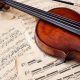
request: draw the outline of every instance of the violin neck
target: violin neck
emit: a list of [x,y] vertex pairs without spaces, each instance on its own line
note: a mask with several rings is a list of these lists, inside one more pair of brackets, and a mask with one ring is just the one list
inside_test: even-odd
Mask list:
[[62,28],[75,34],[80,35],[80,23],[72,21],[68,19],[64,18],[61,16],[54,14],[52,14],[48,12],[35,8],[28,5],[23,4],[12,0],[4,0],[5,3],[17,9],[29,14],[39,18],[48,22],[52,24],[57,25],[57,26]]

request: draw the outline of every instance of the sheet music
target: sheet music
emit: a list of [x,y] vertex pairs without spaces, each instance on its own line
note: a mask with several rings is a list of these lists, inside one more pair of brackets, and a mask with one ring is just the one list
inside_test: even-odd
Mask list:
[[23,53],[29,50],[30,46],[25,38],[25,37],[22,33],[18,28],[15,28],[19,26],[19,27],[23,25],[19,24],[21,23],[15,20],[6,20],[2,19],[4,20],[0,21],[0,27],[1,25],[0,34],[0,80],[19,80],[18,77],[17,66],[16,62],[16,58],[22,55],[23,55]]
[[[80,80],[80,63],[79,63],[72,61],[71,61],[64,63],[62,61],[55,58],[53,58],[47,55],[40,51],[36,44],[34,39],[35,31],[35,27],[37,23],[36,23],[37,21],[38,20],[33,17],[35,19],[31,19],[30,17],[30,20],[31,24],[30,22],[27,28],[26,26],[26,33],[25,31],[26,41],[27,39],[29,43],[31,47],[31,48],[27,53],[22,56],[18,58],[17,59],[18,67],[17,65],[18,69],[17,67],[19,73],[20,79],[21,80]],[[43,6],[40,1],[40,4],[38,1],[40,0],[36,0],[34,3],[34,1],[30,2],[34,4],[29,4],[30,5],[31,5],[36,7],[47,11],[47,10],[57,7],[65,7],[73,9],[80,13],[80,8],[78,8],[78,7],[65,4],[57,3],[56,1],[55,4],[53,0],[53,2],[51,1],[43,2]],[[28,3],[25,2],[25,4],[28,4]],[[27,19],[26,22],[28,22]]]
[[[6,12],[0,12],[0,26],[2,26],[0,30],[0,80],[52,80],[50,79],[59,80],[72,80],[72,78],[76,80],[79,80],[80,78],[80,72],[79,67],[80,69],[80,64],[76,62],[70,61],[72,62],[63,63],[59,60],[46,55],[42,52],[39,49],[36,45],[34,38],[35,32],[35,28],[38,20],[39,19],[28,14],[22,12],[16,9],[12,8]],[[65,5],[60,3],[49,0],[34,0],[36,1],[30,0],[15,0],[21,2],[25,4],[33,6],[37,8],[39,8],[43,10],[47,11],[53,8],[60,7],[67,7],[75,10],[80,13],[80,8],[79,8],[75,6],[74,7],[70,5],[65,4]]]

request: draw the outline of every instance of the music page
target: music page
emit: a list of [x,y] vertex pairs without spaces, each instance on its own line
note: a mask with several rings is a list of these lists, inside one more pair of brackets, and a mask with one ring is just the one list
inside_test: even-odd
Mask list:
[[17,19],[17,21],[15,20],[11,20],[9,17],[9,20],[4,19],[0,20],[0,27],[1,25],[0,30],[0,80],[19,80],[18,75],[17,65],[16,62],[16,58],[22,55],[24,55],[22,54],[30,49],[30,46],[27,41],[23,33],[22,34],[22,30],[21,32],[18,28],[15,27],[19,27],[23,25],[19,24],[21,23],[19,20],[19,23]]
[[[31,47],[29,50],[20,57],[17,58],[17,66],[19,78],[21,80],[80,80],[80,63],[73,61],[68,61],[64,63],[63,62],[63,61],[56,58],[51,57],[47,55],[38,48],[35,42],[35,31],[36,25],[38,21],[38,19],[34,17],[31,17],[27,16],[30,18],[23,19],[25,23],[26,26],[25,27],[26,29],[24,34],[25,34],[26,39]],[[52,1],[46,0],[48,1],[43,0],[45,1],[40,0],[37,0],[33,1],[28,1],[29,3],[26,2],[26,1],[22,1],[26,4],[30,5],[43,10],[47,11],[54,8],[59,7],[65,7],[70,8],[78,12],[79,14],[80,12],[80,7],[68,5],[68,4],[59,3],[59,2]],[[19,18],[22,19],[22,17]]]
[[[42,52],[37,46],[34,38],[36,25],[39,19],[28,14],[20,11],[16,9],[11,7],[8,11],[0,11],[0,80],[80,80],[80,63],[75,62],[71,61],[64,63],[60,60],[56,58],[51,57]],[[80,7],[74,6],[73,6],[66,4],[61,3],[49,0],[14,0],[40,9],[47,11],[54,8],[59,7],[65,7],[70,8],[80,13]]]

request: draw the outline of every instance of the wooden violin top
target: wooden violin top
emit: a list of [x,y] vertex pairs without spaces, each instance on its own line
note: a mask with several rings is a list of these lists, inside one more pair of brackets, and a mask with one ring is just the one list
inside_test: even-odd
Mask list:
[[[64,59],[65,58],[70,58],[74,59],[78,61],[80,61],[80,36],[78,36],[63,29],[62,29],[55,25],[53,25],[45,21],[41,20],[39,20],[39,21],[36,28],[36,41],[38,45],[41,49],[42,50],[46,53],[52,56],[56,56],[56,57]],[[78,22],[80,25],[80,14],[79,14],[74,11],[67,8],[56,8],[49,11],[49,12],[57,14],[69,19],[75,21],[73,22]],[[80,31],[80,27],[79,25],[79,29]]]

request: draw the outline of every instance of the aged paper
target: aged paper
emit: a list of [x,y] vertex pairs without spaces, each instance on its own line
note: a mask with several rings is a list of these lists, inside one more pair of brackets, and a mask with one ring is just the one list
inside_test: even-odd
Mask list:
[[21,31],[15,27],[23,26],[20,24],[20,20],[19,23],[17,19],[17,21],[15,20],[6,20],[2,19],[4,20],[0,21],[0,27],[1,25],[0,34],[0,80],[19,80],[18,77],[18,73],[17,68],[16,64],[17,66],[16,62],[16,58],[22,55],[24,55],[22,54],[30,49],[30,46],[25,38],[25,37],[22,32],[23,31]]
[[[35,28],[38,20],[39,19],[28,14],[22,12],[16,9],[12,8],[10,8],[10,10],[6,12],[0,12],[0,27],[1,25],[0,34],[0,80],[54,80],[52,79],[57,80],[79,80],[80,78],[80,72],[79,67],[80,69],[80,64],[76,62],[70,61],[72,62],[63,63],[59,60],[55,58],[50,57],[46,55],[44,54],[46,53],[41,52],[37,46],[34,39],[35,32]],[[15,0],[34,7],[39,8],[43,10],[47,11],[54,8],[59,7],[65,7],[70,8],[80,13],[80,8],[76,6],[73,6],[49,0],[34,0],[36,1],[30,0]]]
[[[31,47],[32,48],[28,50],[30,51],[26,51],[28,52],[22,56],[18,58],[17,59],[17,66],[19,77],[20,80],[80,80],[80,63],[79,63],[72,61],[71,61],[64,63],[62,61],[55,58],[53,58],[40,51],[40,50],[37,46],[35,42],[34,36],[35,34],[35,29],[38,19],[34,17],[32,17],[30,18],[29,16],[28,20],[23,21],[26,23],[26,29],[25,31],[26,41],[27,39]],[[41,1],[42,0],[38,1],[40,0],[37,0],[29,2],[29,6],[30,5],[41,9],[47,11],[53,8],[60,7],[65,7],[70,8],[78,12],[79,14],[80,12],[80,8],[76,6],[66,5],[68,4],[63,4],[58,2],[50,1],[42,1],[42,4]],[[25,0],[25,4],[28,4],[26,1]],[[20,18],[21,20],[21,17]]]

